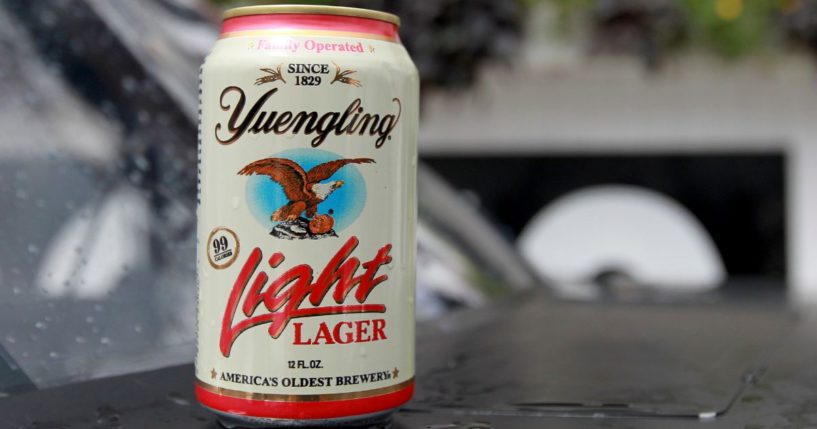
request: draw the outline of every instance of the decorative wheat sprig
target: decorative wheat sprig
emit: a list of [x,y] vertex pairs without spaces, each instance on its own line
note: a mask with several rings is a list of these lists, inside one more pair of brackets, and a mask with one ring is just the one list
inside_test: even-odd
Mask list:
[[269,74],[264,76],[256,78],[255,85],[260,85],[271,82],[278,81],[286,82],[281,71],[282,64],[279,64],[276,69],[268,68],[263,68],[259,70],[263,71]]
[[362,85],[360,81],[356,79],[349,77],[352,74],[357,72],[354,70],[342,70],[340,66],[334,62],[333,63],[336,68],[336,74],[334,78],[330,83],[331,84],[339,82],[355,86],[356,87],[361,87]]

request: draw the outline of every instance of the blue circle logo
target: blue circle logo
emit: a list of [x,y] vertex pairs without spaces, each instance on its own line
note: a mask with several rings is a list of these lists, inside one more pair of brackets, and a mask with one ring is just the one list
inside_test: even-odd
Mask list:
[[[334,153],[318,149],[293,149],[280,152],[267,159],[257,161],[245,167],[240,174],[249,175],[246,185],[246,200],[251,213],[258,222],[277,236],[276,231],[282,231],[284,226],[290,227],[300,222],[300,229],[306,228],[312,218],[329,216],[333,220],[332,235],[350,226],[360,216],[366,201],[366,184],[358,168],[360,164],[373,163],[373,160],[361,158],[343,163],[332,163],[344,158]],[[292,184],[293,180],[287,180],[294,177],[301,184],[301,176],[305,179],[310,198],[299,197],[294,199],[304,200],[303,204],[288,197],[285,187],[301,188]],[[323,237],[308,233],[304,236],[293,236],[288,232],[282,238],[321,238]],[[320,178],[312,183],[306,178],[311,175]],[[303,193],[299,188],[294,193]],[[260,165],[253,169],[252,165]]]

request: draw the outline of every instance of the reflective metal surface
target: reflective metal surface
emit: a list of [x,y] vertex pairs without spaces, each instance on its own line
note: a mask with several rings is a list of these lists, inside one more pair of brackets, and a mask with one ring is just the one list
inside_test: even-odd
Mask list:
[[[391,428],[602,428],[805,428],[817,424],[817,372],[813,364],[817,356],[817,313],[813,307],[791,312],[764,302],[700,304],[669,308],[659,305],[625,305],[601,307],[594,304],[557,304],[538,294],[525,293],[500,305],[448,315],[436,323],[423,323],[418,334],[418,392],[415,400],[396,416]],[[129,427],[218,428],[215,418],[195,404],[189,382],[193,366],[187,365],[149,372],[105,379],[13,396],[0,401],[0,413],[11,427]]]

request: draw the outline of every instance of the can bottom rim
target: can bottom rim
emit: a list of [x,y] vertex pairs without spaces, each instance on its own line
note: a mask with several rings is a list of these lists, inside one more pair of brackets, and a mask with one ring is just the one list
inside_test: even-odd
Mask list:
[[216,414],[220,424],[228,429],[247,428],[251,429],[270,428],[298,428],[302,429],[315,428],[332,428],[336,427],[355,428],[385,427],[391,422],[393,414],[399,409],[395,408],[371,414],[337,418],[302,420],[270,418],[260,418],[226,413],[207,407],[212,412]]
[[[382,395],[363,398],[327,401],[305,402],[294,402],[272,401],[238,398],[216,394],[196,385],[195,389],[196,397],[204,406],[213,410],[220,414],[225,414],[240,419],[246,427],[246,419],[277,420],[281,423],[294,420],[306,420],[308,424],[299,426],[313,426],[321,420],[320,424],[327,424],[326,420],[347,419],[357,420],[369,415],[388,414],[411,399],[414,389],[414,382],[397,391]],[[269,420],[265,424],[270,425]]]

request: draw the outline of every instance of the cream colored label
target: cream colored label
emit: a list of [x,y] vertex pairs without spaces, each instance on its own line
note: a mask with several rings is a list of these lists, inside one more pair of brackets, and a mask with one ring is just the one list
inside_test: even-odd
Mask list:
[[220,39],[202,69],[200,141],[200,194],[198,216],[199,327],[196,375],[200,385],[226,395],[283,400],[318,400],[323,398],[367,396],[365,392],[385,393],[410,381],[414,374],[414,312],[416,196],[415,192],[418,85],[417,73],[400,43],[339,37],[310,37],[260,34]]

